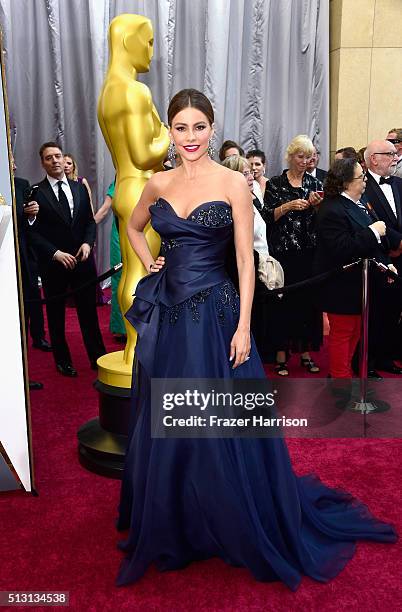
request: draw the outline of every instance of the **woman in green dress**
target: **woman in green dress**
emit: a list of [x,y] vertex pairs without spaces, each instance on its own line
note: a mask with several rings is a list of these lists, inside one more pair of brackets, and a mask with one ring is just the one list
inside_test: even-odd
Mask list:
[[[117,290],[121,275],[121,269],[118,273],[114,274],[111,278],[112,295],[110,323],[110,330],[115,336],[116,340],[124,342],[126,338],[126,331],[121,311],[118,303],[117,294]],[[110,238],[110,265],[111,267],[121,262],[121,254],[117,221],[114,214]],[[111,207],[115,189],[115,180],[109,186],[103,204],[96,213],[94,217],[97,224],[103,221],[108,214]]]

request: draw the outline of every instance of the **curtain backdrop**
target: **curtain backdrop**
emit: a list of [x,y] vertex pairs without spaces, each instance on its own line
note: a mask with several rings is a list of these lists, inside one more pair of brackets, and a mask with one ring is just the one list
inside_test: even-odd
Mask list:
[[[257,146],[266,152],[268,162],[267,176],[280,173],[284,165],[284,153],[290,138],[300,133],[307,133],[322,151],[321,166],[326,168],[329,157],[329,0],[0,0],[0,22],[3,30],[8,94],[18,175],[36,181],[43,176],[38,154],[41,142],[55,139],[78,159],[79,173],[87,178],[93,190],[95,209],[101,204],[114,172],[110,157],[97,123],[96,111],[97,99],[108,63],[107,32],[110,21],[120,13],[139,13],[151,18],[154,30],[154,56],[149,74],[139,76],[149,86],[162,119],[166,120],[167,101],[181,88],[194,87],[204,91],[212,101],[216,114],[216,145],[229,138],[238,141],[246,150]],[[100,272],[108,268],[109,219],[98,228],[98,256]]]

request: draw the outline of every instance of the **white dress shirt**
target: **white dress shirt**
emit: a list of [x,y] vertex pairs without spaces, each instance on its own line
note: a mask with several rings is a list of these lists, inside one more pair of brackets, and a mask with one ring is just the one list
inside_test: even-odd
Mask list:
[[316,168],[314,168],[314,169],[310,171],[308,169],[307,171],[309,174],[315,178],[317,178],[316,175]]
[[254,250],[261,254],[269,254],[268,246],[266,236],[266,224],[257,208],[253,204],[254,218]]
[[253,183],[253,188],[252,190],[254,195],[257,197],[261,204],[261,207],[264,207],[264,199],[262,191],[258,181],[254,180]]
[[[379,183],[381,176],[375,173],[370,170],[368,170],[373,178],[375,179],[380,188],[384,194],[391,208],[391,209],[395,216],[397,216],[396,207],[393,193],[392,188],[392,186],[386,183],[380,185]],[[389,177],[385,177],[383,178],[387,178]]]
[[[358,201],[356,201],[345,191],[340,194],[344,197],[347,198],[352,201],[355,205],[359,206],[359,205],[363,208],[368,212],[365,206]],[[367,226],[372,230],[376,237],[379,244],[381,244],[381,237],[379,233],[371,224],[370,226]]]
[[73,196],[67,179],[65,175],[60,179],[57,179],[47,175],[47,178],[52,188],[57,200],[58,200],[59,188],[58,183],[61,179],[62,183],[62,187],[63,191],[67,198],[69,204],[71,216],[73,216],[74,206]]

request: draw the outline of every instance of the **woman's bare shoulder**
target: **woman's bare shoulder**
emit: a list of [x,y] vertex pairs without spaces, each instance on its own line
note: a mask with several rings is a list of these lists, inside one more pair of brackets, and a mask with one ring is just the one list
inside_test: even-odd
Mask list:
[[170,183],[172,179],[174,179],[177,173],[177,169],[170,170],[160,171],[152,175],[148,182],[152,184],[153,188],[157,190],[159,189],[163,189]]

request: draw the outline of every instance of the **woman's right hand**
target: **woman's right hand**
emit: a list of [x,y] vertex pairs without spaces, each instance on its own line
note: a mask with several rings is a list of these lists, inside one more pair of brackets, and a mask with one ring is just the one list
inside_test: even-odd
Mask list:
[[385,236],[386,232],[386,226],[384,222],[382,221],[377,221],[375,222],[368,227],[370,227],[376,230],[380,236]]
[[165,263],[165,259],[163,256],[159,256],[156,260],[156,261],[150,264],[149,269],[149,273],[156,273],[160,271],[161,270]]
[[283,212],[286,213],[292,211],[298,211],[307,209],[310,205],[308,201],[304,199],[296,199],[283,204]]

